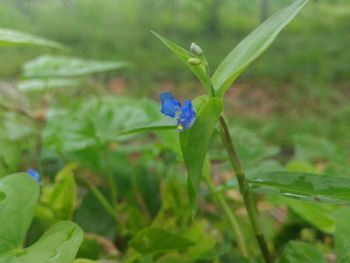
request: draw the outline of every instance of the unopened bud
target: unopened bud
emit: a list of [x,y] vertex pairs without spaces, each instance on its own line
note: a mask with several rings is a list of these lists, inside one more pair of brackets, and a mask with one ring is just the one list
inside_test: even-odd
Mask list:
[[197,58],[190,58],[186,61],[188,61],[188,63],[195,66],[196,65],[200,65],[202,63],[201,59]]
[[194,54],[199,56],[203,54],[203,52],[200,46],[199,47],[196,43],[192,42],[190,48],[191,52]]

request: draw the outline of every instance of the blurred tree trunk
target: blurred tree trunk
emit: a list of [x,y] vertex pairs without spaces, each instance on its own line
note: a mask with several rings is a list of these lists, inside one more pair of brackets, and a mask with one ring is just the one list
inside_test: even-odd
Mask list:
[[269,14],[269,0],[261,0],[261,13],[260,11],[261,16],[261,20],[262,22],[266,20]]
[[209,15],[207,23],[207,28],[209,32],[215,35],[219,33],[220,27],[220,9],[222,2],[222,0],[212,0],[209,7],[210,7]]

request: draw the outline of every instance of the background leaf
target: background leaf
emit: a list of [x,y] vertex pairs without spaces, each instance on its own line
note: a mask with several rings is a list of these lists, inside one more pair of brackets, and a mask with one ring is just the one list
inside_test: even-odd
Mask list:
[[278,263],[324,263],[328,262],[326,260],[319,250],[315,247],[309,244],[302,242],[290,241],[284,249],[280,258],[275,262]]
[[197,193],[202,171],[204,162],[211,137],[215,125],[222,111],[222,100],[218,98],[210,98],[205,95],[194,100],[193,102],[197,115],[197,117],[192,127],[180,134],[180,143],[188,175],[188,193],[192,210],[192,215],[194,215],[196,208],[196,203]]
[[28,175],[24,173],[16,174],[10,175],[0,180],[0,235],[0,253],[8,251],[12,249],[17,249],[21,247],[24,241],[25,235],[33,218],[35,206],[39,196],[39,185]]
[[133,131],[152,124],[161,120],[161,115],[159,112],[159,105],[153,101],[144,99],[140,100],[126,97],[106,97],[99,98],[92,98],[81,103],[69,110],[53,113],[49,118],[44,134],[44,141],[47,146],[59,152],[71,152],[97,146],[101,143],[118,141],[124,139],[126,134],[133,133]]
[[55,48],[63,49],[64,47],[62,44],[52,41],[39,37],[30,34],[17,31],[9,29],[6,29],[0,28],[0,46],[7,45],[34,45],[45,46]]
[[279,11],[258,27],[237,45],[220,64],[212,77],[213,84],[219,95],[223,96],[228,88],[237,77],[254,61],[270,46],[279,33],[296,15],[300,10],[309,0],[298,0],[289,6]]
[[350,226],[349,224],[350,212],[348,207],[342,207],[337,210],[333,215],[336,219],[337,222],[335,236],[335,247],[336,253],[337,263],[349,263],[350,261]]
[[130,239],[129,245],[133,248],[139,252],[144,254],[151,253],[161,252],[165,251],[181,249],[186,248],[191,246],[195,243],[179,235],[175,234],[163,229],[155,227],[150,227],[142,230],[131,240]]
[[49,197],[48,204],[54,212],[56,218],[63,220],[68,220],[72,219],[73,214],[76,204],[77,187],[74,178],[73,170],[75,169],[75,165],[71,164],[62,169],[57,175],[55,179],[55,185]]
[[35,91],[41,91],[49,89],[61,88],[66,87],[75,87],[79,85],[79,81],[75,79],[68,79],[61,78],[57,79],[33,79],[19,82],[17,87],[20,91],[24,92]]
[[287,204],[290,208],[300,216],[315,226],[323,232],[333,234],[336,228],[336,221],[334,217],[331,213],[332,208],[326,207],[322,204],[319,204],[304,202],[297,200],[288,199],[284,199],[283,202]]
[[26,63],[23,68],[24,72],[24,76],[29,77],[36,77],[34,78],[47,77],[53,78],[60,77],[73,77],[108,71],[114,70],[128,66],[128,63],[124,62],[108,62],[104,61],[88,60],[70,57],[62,56],[44,55]]
[[307,173],[285,172],[281,171],[279,172],[271,172],[248,178],[249,183],[252,185],[252,190],[259,192],[269,191],[272,192],[279,193],[287,197],[310,201],[336,203],[350,203],[350,179],[346,177],[341,177],[333,175],[320,175]]

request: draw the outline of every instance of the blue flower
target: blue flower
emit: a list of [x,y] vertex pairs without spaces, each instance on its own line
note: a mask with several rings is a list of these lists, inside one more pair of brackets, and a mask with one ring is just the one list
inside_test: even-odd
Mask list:
[[28,175],[32,177],[35,181],[40,182],[40,174],[38,173],[39,172],[31,168],[30,167],[27,171]]
[[161,113],[162,113],[167,116],[174,118],[176,116],[176,112],[181,110],[181,106],[180,102],[175,99],[170,92],[160,93],[161,103],[162,101]]
[[[185,101],[185,105],[181,108],[181,103],[174,98],[170,92],[160,93],[161,103],[162,101],[161,112],[165,115],[174,118],[177,116],[177,127],[178,131],[182,132],[185,130],[189,129],[192,125],[196,118],[196,113],[192,103],[189,99]],[[178,111],[180,114],[176,115]]]
[[196,113],[193,106],[192,102],[190,100],[186,100],[185,103],[185,104],[181,109],[181,113],[178,118],[177,123],[177,129],[181,132],[190,128],[195,120],[196,118]]

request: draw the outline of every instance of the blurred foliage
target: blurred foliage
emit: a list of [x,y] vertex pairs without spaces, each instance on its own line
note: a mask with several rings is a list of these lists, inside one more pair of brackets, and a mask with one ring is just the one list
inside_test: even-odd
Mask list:
[[[167,129],[175,124],[164,121],[159,112],[158,93],[160,85],[162,90],[176,90],[180,97],[193,98],[204,91],[180,62],[157,42],[150,30],[164,33],[177,43],[187,46],[193,41],[200,44],[214,68],[235,44],[261,22],[260,1],[207,0],[203,1],[105,0],[34,0],[22,1],[2,0],[0,7],[0,27],[19,31],[0,31],[0,61],[0,176],[0,207],[2,207],[0,237],[8,245],[0,244],[0,262],[13,262],[15,256],[23,257],[24,262],[36,262],[37,252],[50,251],[49,258],[56,258],[57,248],[69,263],[77,252],[75,263],[145,262],[261,262],[256,245],[248,246],[250,261],[239,256],[236,237],[229,230],[230,224],[206,186],[195,177],[198,199],[198,214],[192,220],[187,193],[186,173],[181,161],[199,156],[182,156],[177,130]],[[349,176],[349,136],[350,124],[349,83],[350,3],[345,0],[319,0],[311,2],[281,35],[269,52],[241,76],[227,95],[225,102],[237,150],[249,178],[260,178],[256,183],[275,188],[275,193],[283,192],[289,173],[305,173],[303,184],[309,186],[312,202],[290,199],[271,193],[266,196],[258,195],[258,205],[264,221],[264,231],[277,262],[326,262],[325,257],[343,262],[349,261],[349,214],[346,206],[320,203],[315,188],[320,188],[320,177],[308,177],[309,173],[330,174],[329,183],[335,182],[336,190],[328,194],[338,195],[341,187],[344,199],[348,199],[348,177],[339,186],[340,178]],[[217,192],[223,193],[236,215],[248,244],[255,244],[234,176],[230,171],[226,156],[215,131],[212,139],[208,128],[200,136],[204,146],[209,145],[212,172]],[[38,187],[25,175],[6,175],[34,167],[42,174],[40,197]],[[291,0],[270,1],[269,13],[289,4]],[[6,46],[17,33],[22,40],[17,47]],[[140,134],[135,131],[148,131],[147,125],[165,129]],[[281,185],[273,185],[267,180],[273,175],[280,180]],[[299,181],[291,184],[300,196]],[[76,225],[61,220],[72,220],[82,228],[85,237]],[[65,49],[50,49],[61,45],[45,38],[64,44]],[[25,247],[12,252],[12,247]],[[266,181],[260,180],[263,173]]]

